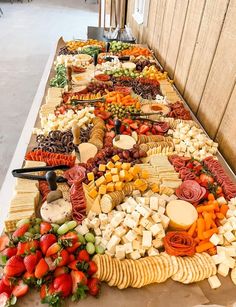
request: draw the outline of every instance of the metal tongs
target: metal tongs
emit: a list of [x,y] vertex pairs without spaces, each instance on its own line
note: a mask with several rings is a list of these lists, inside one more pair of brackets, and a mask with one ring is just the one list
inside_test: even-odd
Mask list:
[[79,104],[89,103],[94,104],[98,102],[105,102],[105,98],[103,97],[99,98],[98,98],[90,100],[83,100],[71,99],[71,103],[75,106]]
[[159,120],[155,120],[148,118],[148,116],[153,115],[160,116],[161,118],[161,115],[154,112],[149,112],[151,113],[141,113],[143,114],[137,113],[131,113],[132,119],[140,120],[144,120],[149,121],[155,123],[159,122]]

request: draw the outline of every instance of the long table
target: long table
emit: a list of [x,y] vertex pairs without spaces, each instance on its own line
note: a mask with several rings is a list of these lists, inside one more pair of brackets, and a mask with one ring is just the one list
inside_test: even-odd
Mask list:
[[[129,288],[124,290],[120,290],[103,285],[101,297],[97,300],[91,297],[77,304],[84,306],[105,306],[119,307],[123,306],[136,307],[141,306],[156,307],[165,305],[166,307],[171,306],[193,306],[197,304],[203,304],[210,303],[226,305],[236,301],[235,288],[229,277],[225,278],[221,277],[222,285],[218,290],[211,290],[206,280],[196,284],[185,285],[169,280],[162,284],[153,284],[140,289],[135,289]],[[40,107],[44,102],[47,90],[49,86],[49,81],[54,74],[53,64],[54,60],[58,53],[60,47],[64,45],[64,41],[61,37],[56,43],[50,55],[33,102],[28,116],[11,162],[0,193],[0,202],[1,206],[0,217],[0,222],[1,232],[3,231],[4,221],[7,215],[15,184],[15,179],[10,172],[14,169],[21,167],[24,160],[24,156],[26,152],[32,145],[34,138],[32,131],[33,127],[39,127],[39,122],[38,113]],[[18,306],[41,306],[38,293],[32,292],[19,301]],[[219,152],[218,157],[220,161],[224,166],[231,178],[236,179],[232,171]],[[65,306],[75,306],[75,303],[69,302]],[[193,118],[199,123],[193,114]]]

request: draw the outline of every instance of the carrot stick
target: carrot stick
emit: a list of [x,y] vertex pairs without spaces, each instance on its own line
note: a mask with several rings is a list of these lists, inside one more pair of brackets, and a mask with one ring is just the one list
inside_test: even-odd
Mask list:
[[205,231],[205,223],[203,218],[198,218],[197,223],[198,238],[201,240],[204,240],[203,232]]
[[224,219],[225,217],[225,215],[223,213],[219,212],[220,213],[216,213],[216,217],[219,219]]
[[211,214],[210,214],[207,212],[203,212],[202,214],[204,218],[205,222],[205,229],[208,230],[211,228],[212,219]]
[[213,234],[218,233],[218,228],[216,227],[217,228],[213,228],[209,230],[203,232],[203,235],[206,239],[211,237]]
[[199,206],[197,209],[198,212],[200,213],[206,211],[210,211],[215,209],[215,205],[214,204],[210,204],[210,205],[203,206]]
[[196,228],[197,224],[197,222],[194,222],[191,226],[188,231],[188,234],[192,237]]
[[226,216],[226,214],[229,208],[228,205],[224,204],[222,204],[220,208],[220,212],[225,216]]
[[206,242],[208,243],[205,243],[201,245],[196,246],[196,252],[199,253],[207,251],[209,249],[214,247],[214,245],[210,242]]

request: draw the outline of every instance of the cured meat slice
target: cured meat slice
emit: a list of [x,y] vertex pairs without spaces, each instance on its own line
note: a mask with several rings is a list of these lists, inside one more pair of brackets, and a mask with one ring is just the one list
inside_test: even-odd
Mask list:
[[165,249],[168,254],[174,256],[193,256],[195,253],[195,248],[196,244],[193,238],[186,232],[177,231],[173,231],[167,233],[163,240],[164,246]]
[[177,188],[175,192],[178,198],[189,202],[191,203],[195,203],[200,201],[204,196],[206,194],[206,190],[205,188],[200,186],[196,181],[192,180],[186,180]]
[[65,170],[64,176],[67,180],[69,185],[72,185],[75,181],[78,182],[82,182],[84,180],[86,172],[86,169],[84,167],[77,165],[75,165],[75,166],[66,171]]

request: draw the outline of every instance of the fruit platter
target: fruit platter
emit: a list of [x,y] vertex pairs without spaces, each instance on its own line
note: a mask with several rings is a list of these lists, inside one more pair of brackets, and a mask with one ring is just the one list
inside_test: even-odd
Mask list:
[[183,296],[180,306],[186,303],[185,294],[190,293],[192,304],[211,302],[215,293],[222,293],[226,286],[234,291],[236,283],[236,180],[226,169],[218,152],[218,144],[209,138],[194,117],[166,73],[157,62],[151,50],[144,46],[112,41],[107,47],[103,42],[94,40],[61,42],[58,46],[30,142],[27,147],[21,169],[11,169],[15,182],[7,216],[4,222],[4,231],[0,238],[1,269],[0,290],[0,306],[23,306],[44,304],[51,306],[95,305],[134,306],[141,304],[145,306],[157,306],[151,299],[168,290],[175,292],[169,298],[167,294],[162,298],[175,304],[177,293]]

